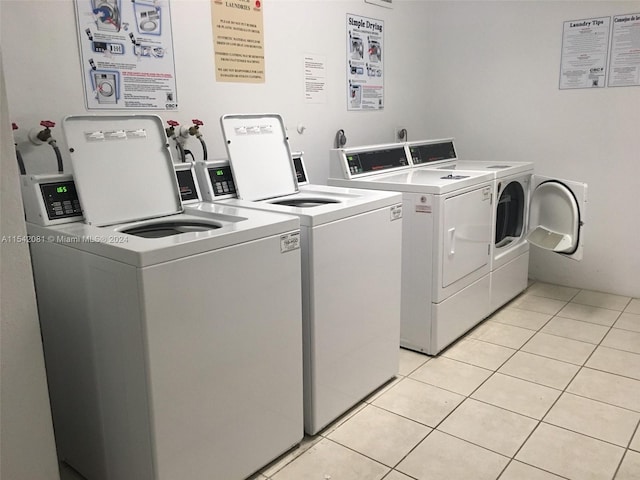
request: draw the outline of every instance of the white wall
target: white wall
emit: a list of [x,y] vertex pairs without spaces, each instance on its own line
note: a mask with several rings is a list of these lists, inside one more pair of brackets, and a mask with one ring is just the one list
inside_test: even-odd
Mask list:
[[640,174],[640,87],[628,87],[576,90],[558,90],[563,21],[568,20],[640,12],[640,2],[636,1],[455,2],[443,1],[427,3],[427,43],[429,47],[429,76],[423,80],[429,100],[423,118],[428,137],[455,135],[461,159],[497,159],[535,162],[536,173],[589,183],[589,202],[585,228],[585,259],[579,263],[531,248],[530,276],[550,282],[620,294],[640,297]]
[[0,247],[0,478],[11,480],[29,479],[54,480],[59,478],[49,403],[29,252],[27,244],[15,241],[15,237],[24,238],[26,234],[21,202],[19,198],[18,168],[15,159],[5,92],[0,50],[0,235],[3,239]]

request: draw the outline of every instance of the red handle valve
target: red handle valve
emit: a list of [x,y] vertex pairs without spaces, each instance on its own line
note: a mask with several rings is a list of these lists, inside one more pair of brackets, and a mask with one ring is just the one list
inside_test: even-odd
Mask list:
[[14,122],[12,122],[12,130],[17,130],[19,128],[17,124]]
[[169,126],[174,127],[178,126],[179,124],[180,123],[174,120],[168,120],[167,123]]
[[201,120],[197,119],[193,119],[192,121],[194,125],[199,126],[203,126],[204,124]]
[[48,120],[42,120],[40,123],[40,125],[46,128],[51,128],[55,127],[55,122]]

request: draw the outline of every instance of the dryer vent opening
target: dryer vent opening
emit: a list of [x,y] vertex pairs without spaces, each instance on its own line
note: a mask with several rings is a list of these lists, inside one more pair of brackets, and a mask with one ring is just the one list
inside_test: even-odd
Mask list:
[[500,248],[505,247],[522,236],[524,225],[525,195],[521,184],[517,182],[511,182],[500,192],[496,212],[495,247]]

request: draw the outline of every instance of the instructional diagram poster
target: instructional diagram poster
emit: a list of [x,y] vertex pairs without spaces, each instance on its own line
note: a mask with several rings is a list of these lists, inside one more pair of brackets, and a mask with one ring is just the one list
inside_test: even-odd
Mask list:
[[563,32],[560,83],[560,89],[591,88],[605,88],[608,47],[610,28],[610,17],[601,17],[581,20],[564,21]]
[[384,21],[351,14],[347,14],[347,110],[382,110],[384,106],[384,70],[383,66],[384,54]]
[[171,18],[168,0],[75,0],[76,15],[81,62],[87,109],[113,110],[118,109],[153,110],[174,110],[178,108],[173,48]]
[[212,24],[214,36],[214,41],[216,80],[222,82],[253,83],[265,83],[263,16],[262,0],[234,0],[230,1],[212,0],[211,4]]
[[608,86],[640,86],[640,13],[616,16],[613,17],[612,38],[609,72]]

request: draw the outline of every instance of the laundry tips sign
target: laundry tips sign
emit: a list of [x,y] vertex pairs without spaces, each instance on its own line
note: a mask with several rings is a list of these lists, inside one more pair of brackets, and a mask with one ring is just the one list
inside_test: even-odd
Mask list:
[[178,108],[170,10],[168,0],[75,0],[76,22],[87,110],[99,109],[106,110],[130,109],[139,110],[174,110]]
[[384,71],[383,64],[384,56],[383,52],[384,38],[384,21],[351,14],[347,14],[347,110],[382,110],[384,105]]

